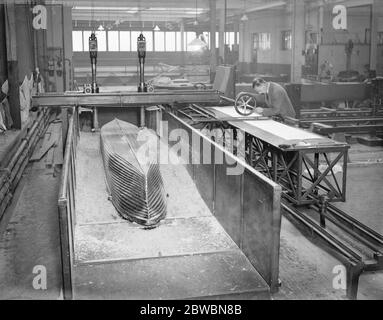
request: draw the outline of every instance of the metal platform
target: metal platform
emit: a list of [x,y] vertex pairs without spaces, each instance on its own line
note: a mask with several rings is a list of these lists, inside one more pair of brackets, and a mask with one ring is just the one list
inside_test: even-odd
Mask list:
[[[266,119],[260,115],[253,113],[250,120],[244,120],[242,116],[236,113],[233,107],[212,107],[205,108],[207,113],[213,115],[210,121],[226,121],[229,125],[246,133],[247,159],[249,164],[265,174],[269,178],[283,186],[285,192],[284,194],[289,200],[298,205],[312,204],[321,197],[325,197],[328,202],[345,201],[347,165],[348,144],[335,141],[313,133],[286,125],[270,119]],[[341,165],[341,176],[335,174],[334,167]]]
[[[344,263],[347,269],[347,296],[355,300],[357,296],[359,276],[364,272],[381,270],[383,266],[383,236],[379,234],[330,203],[336,201],[345,201],[348,144],[337,142],[304,130],[287,126],[278,122],[264,119],[258,115],[252,113],[253,120],[245,120],[235,112],[233,107],[206,108],[205,115],[210,116],[211,122],[218,126],[223,125],[221,118],[233,127],[239,129],[246,133],[247,147],[247,161],[255,168],[281,185],[284,190],[283,195],[285,199],[281,205],[284,214],[292,218],[310,231],[312,235],[316,235],[331,248],[331,252]],[[193,115],[185,118],[197,125],[199,114],[184,109],[186,114]],[[201,118],[201,123],[207,123],[206,119]]]

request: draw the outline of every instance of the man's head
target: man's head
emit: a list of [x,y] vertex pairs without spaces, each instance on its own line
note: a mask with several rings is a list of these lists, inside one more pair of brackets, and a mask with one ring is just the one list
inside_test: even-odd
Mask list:
[[267,89],[267,83],[264,79],[260,78],[254,78],[252,84],[253,89],[259,94],[266,93]]

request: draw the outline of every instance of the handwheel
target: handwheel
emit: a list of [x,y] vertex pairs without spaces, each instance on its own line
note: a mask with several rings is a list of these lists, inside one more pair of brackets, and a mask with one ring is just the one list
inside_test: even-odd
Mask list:
[[252,114],[255,110],[256,106],[256,101],[254,97],[250,94],[245,92],[241,92],[236,97],[234,106],[237,113],[243,116],[247,116]]
[[204,90],[206,89],[206,85],[203,83],[196,83],[195,82],[194,87],[199,90]]
[[152,83],[148,83],[147,86],[147,92],[154,92],[154,87]]

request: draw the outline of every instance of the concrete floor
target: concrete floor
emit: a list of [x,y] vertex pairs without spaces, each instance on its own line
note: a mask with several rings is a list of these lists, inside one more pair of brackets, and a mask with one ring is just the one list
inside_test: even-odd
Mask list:
[[[19,186],[13,203],[6,215],[9,219],[9,223],[0,240],[0,299],[55,299],[60,298],[61,277],[57,213],[56,205],[59,179],[53,176],[52,170],[30,166]],[[333,267],[340,264],[322,246],[318,246],[315,240],[303,234],[295,225],[283,217],[281,235],[280,274],[282,285],[279,292],[272,297],[276,299],[346,299],[345,290],[336,290],[332,288],[333,272]],[[381,210],[383,203],[382,190],[381,186],[383,181],[383,165],[376,161],[383,155],[381,147],[367,148],[356,146],[350,152],[351,162],[348,173],[348,183],[347,202],[339,206],[377,231],[382,232],[382,225]],[[358,299],[383,299],[383,273],[378,272],[361,275]],[[48,281],[46,290],[35,290],[32,286],[33,277],[32,268],[37,265],[44,265],[47,270]],[[91,221],[82,221],[86,223]]]
[[[60,297],[61,277],[59,231],[57,208],[57,201],[59,178],[54,176],[52,170],[44,169],[36,169],[34,165],[28,167],[24,177],[21,181],[15,194],[12,204],[5,213],[1,221],[3,226],[3,219],[9,220],[6,229],[2,231],[0,239],[0,299],[56,299]],[[33,273],[34,267],[40,265],[45,266],[47,278],[47,290],[36,290],[33,286],[33,279],[38,274]]]

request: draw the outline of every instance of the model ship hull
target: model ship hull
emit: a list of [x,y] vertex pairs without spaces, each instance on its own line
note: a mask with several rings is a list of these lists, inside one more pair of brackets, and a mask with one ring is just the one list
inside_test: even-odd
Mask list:
[[145,141],[139,137],[143,136],[154,135],[153,131],[146,129],[141,129],[129,123],[116,119],[104,125],[101,129],[101,149],[104,165],[107,187],[110,194],[111,200],[118,212],[123,218],[148,227],[155,227],[166,214],[166,200],[164,187],[159,165],[156,159],[143,159],[139,151]]

